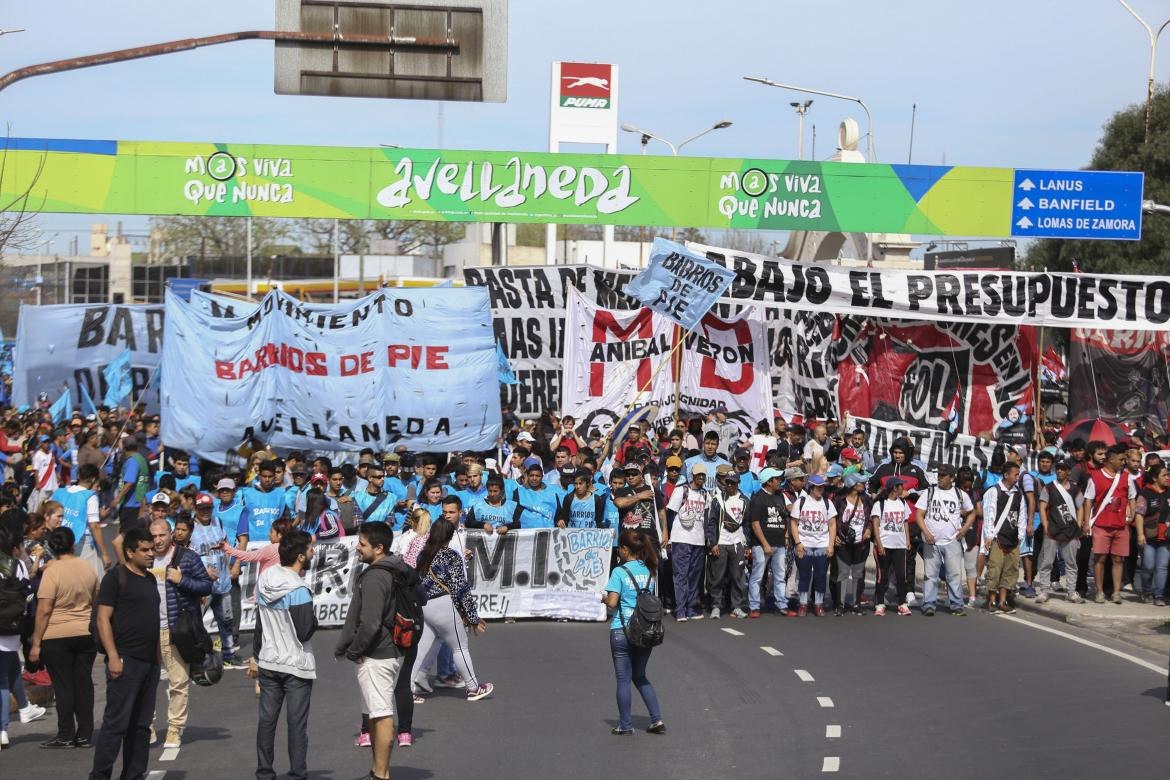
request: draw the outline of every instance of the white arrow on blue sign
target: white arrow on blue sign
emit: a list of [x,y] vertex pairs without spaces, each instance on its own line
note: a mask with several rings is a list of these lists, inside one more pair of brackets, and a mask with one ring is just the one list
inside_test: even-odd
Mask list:
[[1016,169],[1014,180],[1011,235],[1021,237],[1043,237],[1121,240],[1139,240],[1141,236],[1142,204],[1144,174],[1136,172],[1073,171]]

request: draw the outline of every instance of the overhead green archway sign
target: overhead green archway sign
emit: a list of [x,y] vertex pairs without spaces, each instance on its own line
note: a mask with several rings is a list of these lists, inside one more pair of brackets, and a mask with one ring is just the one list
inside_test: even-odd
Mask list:
[[[48,212],[171,215],[246,216],[595,224],[899,233],[1001,237],[1067,235],[1058,225],[1049,233],[1032,218],[1026,233],[1017,232],[1021,194],[1034,204],[1043,193],[1017,191],[1017,169],[716,158],[197,143],[10,138],[5,143],[0,203],[23,203],[26,210]],[[1090,233],[1096,238],[1139,238],[1142,174],[1069,172],[1085,183],[1079,191],[1051,193],[1097,212],[1106,228]],[[1095,176],[1109,177],[1108,197],[1094,198]]]

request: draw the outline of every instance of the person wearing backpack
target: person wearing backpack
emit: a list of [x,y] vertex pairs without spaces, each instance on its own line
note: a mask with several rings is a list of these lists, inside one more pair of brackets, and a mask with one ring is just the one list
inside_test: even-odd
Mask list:
[[665,734],[666,730],[656,692],[646,675],[652,648],[640,634],[647,628],[661,640],[662,603],[658,602],[658,625],[643,625],[639,598],[657,592],[658,555],[653,541],[641,530],[627,529],[620,532],[618,554],[621,564],[612,571],[603,598],[607,606],[614,611],[610,626],[610,645],[616,679],[616,695],[619,717],[618,725],[610,731],[615,736],[633,735],[631,682],[637,688],[649,713],[651,723],[646,732],[653,734]]
[[1080,489],[1071,478],[1075,466],[1071,461],[1063,460],[1056,463],[1056,480],[1044,486],[1039,493],[1039,514],[1045,542],[1041,547],[1037,568],[1036,581],[1040,586],[1036,601],[1040,605],[1050,598],[1051,574],[1059,552],[1064,562],[1066,595],[1070,603],[1081,603],[1085,600],[1076,590],[1078,571],[1077,552],[1084,529],[1079,519],[1083,499]]
[[1121,604],[1121,587],[1124,562],[1129,554],[1130,532],[1136,501],[1136,487],[1131,475],[1124,467],[1127,447],[1118,443],[1108,449],[1103,467],[1091,473],[1086,485],[1082,510],[1082,525],[1087,525],[1091,534],[1094,575],[1096,588],[1095,603],[1106,603],[1105,564],[1110,560],[1113,586],[1112,602]]
[[29,570],[19,556],[20,537],[13,535],[7,527],[0,526],[0,748],[7,744],[10,713],[10,691],[14,691],[22,671],[19,653],[21,646],[21,633],[31,593]]
[[232,586],[228,561],[223,548],[228,539],[228,533],[220,520],[213,513],[215,499],[209,494],[200,492],[195,501],[195,513],[189,545],[199,555],[212,581],[212,591],[208,603],[219,631],[225,668],[239,668],[243,666],[242,660],[238,657],[232,633],[233,615],[231,597]]
[[1020,566],[1020,542],[1030,530],[1026,496],[1020,484],[1020,469],[1018,463],[1008,462],[1003,465],[1000,480],[985,492],[982,502],[984,519],[983,532],[983,548],[988,552],[986,569],[989,612],[995,613],[998,594],[998,609],[1006,615],[1016,611],[1008,602],[1008,596],[1017,584]]
[[255,774],[259,780],[272,780],[276,777],[273,767],[276,730],[282,706],[287,702],[286,719],[288,729],[289,779],[302,780],[307,777],[308,725],[311,694],[316,673],[314,656],[309,642],[318,625],[311,592],[303,579],[314,554],[311,535],[301,530],[293,530],[282,536],[279,546],[280,565],[269,568],[259,578],[256,585],[256,623],[253,635],[253,657],[249,659],[247,676],[259,679],[261,691],[256,741],[258,766]]

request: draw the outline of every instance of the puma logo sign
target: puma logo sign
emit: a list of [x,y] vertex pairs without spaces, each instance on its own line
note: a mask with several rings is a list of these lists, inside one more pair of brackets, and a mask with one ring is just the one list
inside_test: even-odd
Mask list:
[[562,80],[572,80],[572,83],[565,85],[565,89],[572,89],[583,86],[592,86],[601,89],[608,89],[608,79],[599,77],[587,76],[578,77],[570,76],[563,76]]

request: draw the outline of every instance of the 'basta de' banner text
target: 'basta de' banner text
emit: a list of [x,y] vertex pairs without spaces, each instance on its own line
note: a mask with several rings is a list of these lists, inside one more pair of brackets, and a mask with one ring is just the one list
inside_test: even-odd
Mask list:
[[251,438],[278,448],[317,450],[391,449],[399,445],[418,451],[486,450],[494,447],[501,431],[496,353],[486,292],[464,287],[381,291],[357,300],[311,309],[279,290],[271,291],[247,316],[216,317],[168,292],[162,375],[162,436],[168,445],[200,453],[225,453]]

